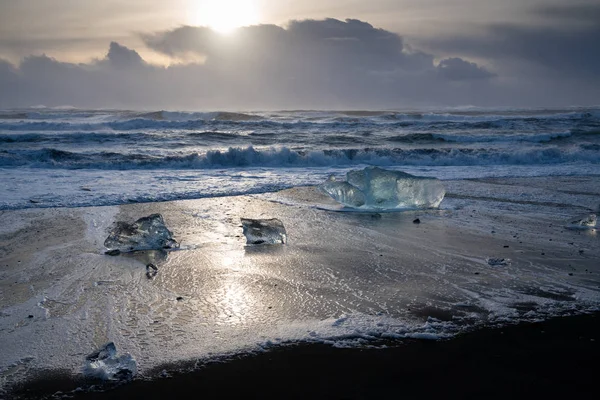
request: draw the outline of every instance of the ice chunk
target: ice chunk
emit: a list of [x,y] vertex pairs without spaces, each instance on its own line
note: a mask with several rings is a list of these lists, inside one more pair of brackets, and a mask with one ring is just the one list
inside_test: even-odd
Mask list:
[[576,229],[578,228],[581,229],[587,229],[596,227],[597,223],[597,218],[596,214],[589,214],[589,215],[581,219],[576,220],[571,222],[571,224],[567,227]]
[[142,250],[161,249],[178,248],[179,245],[172,235],[172,233],[165,225],[162,215],[158,214],[153,214],[149,216],[141,218],[132,224],[121,221],[117,222],[116,226],[110,233],[104,244],[109,250],[119,250],[123,252]]
[[511,260],[507,258],[491,258],[491,257],[486,259],[488,265],[493,266],[507,266],[511,264]]
[[153,264],[152,263],[148,263],[146,266],[146,275],[148,279],[152,279],[156,276],[158,272],[158,268]]
[[243,228],[243,232],[246,238],[248,244],[286,244],[287,236],[285,228],[283,224],[280,220],[275,218],[271,219],[248,219],[242,218],[241,220]]
[[357,208],[363,206],[365,203],[365,196],[363,192],[356,187],[344,181],[336,181],[332,176],[328,180],[319,186],[321,190],[339,202],[346,205]]
[[438,207],[445,195],[445,190],[441,182],[435,178],[414,176],[400,171],[387,170],[376,167],[367,167],[361,170],[354,170],[347,173],[346,182],[338,182],[331,179],[320,185],[321,190],[328,194],[337,201],[349,207],[359,207],[377,209],[430,208]]
[[130,354],[125,354],[118,357],[116,347],[113,342],[109,342],[93,353],[87,356],[84,368],[84,374],[89,377],[97,378],[105,380],[130,380],[137,374],[137,365],[135,360]]

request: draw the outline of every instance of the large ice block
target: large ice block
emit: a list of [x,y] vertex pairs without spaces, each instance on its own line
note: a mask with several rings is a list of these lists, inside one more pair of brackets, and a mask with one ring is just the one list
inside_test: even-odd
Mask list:
[[107,380],[130,380],[137,372],[137,365],[135,360],[130,354],[124,354],[118,357],[116,347],[113,342],[109,342],[93,353],[87,356],[84,368],[84,374],[87,376]]
[[283,224],[280,220],[275,218],[271,219],[248,219],[242,218],[241,220],[243,228],[243,232],[247,240],[247,244],[286,244],[287,236],[285,228]]
[[163,249],[178,248],[179,244],[173,237],[172,232],[167,228],[161,214],[153,214],[149,216],[141,218],[131,224],[121,221],[117,222],[116,226],[110,233],[104,244],[109,250],[118,250],[122,252],[157,249]]
[[400,171],[387,170],[376,167],[367,167],[361,170],[354,170],[347,173],[345,182],[330,179],[319,186],[321,190],[328,194],[337,201],[349,207],[357,208],[378,209],[434,208],[439,206],[445,195],[444,185],[436,178],[414,176]]

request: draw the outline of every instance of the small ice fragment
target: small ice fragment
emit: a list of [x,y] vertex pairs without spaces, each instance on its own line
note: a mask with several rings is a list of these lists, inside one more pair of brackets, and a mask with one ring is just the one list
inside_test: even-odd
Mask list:
[[141,218],[132,224],[120,221],[116,225],[103,244],[110,250],[118,250],[125,252],[141,250],[162,249],[178,248],[179,244],[173,237],[172,233],[166,226],[162,216],[159,214],[153,214],[149,216]]
[[158,268],[153,264],[152,263],[148,263],[146,266],[146,275],[148,279],[152,279],[156,276],[158,272]]
[[113,342],[109,342],[93,353],[89,354],[86,358],[87,361],[94,361],[103,360],[112,357],[116,356],[117,351],[115,346]]
[[573,221],[571,223],[569,227],[577,229],[577,228],[586,229],[592,228],[596,227],[597,223],[597,218],[596,214],[590,214],[584,218]]
[[137,365],[135,360],[130,354],[125,354],[118,357],[116,347],[113,342],[109,342],[93,353],[87,356],[84,368],[84,374],[89,377],[97,378],[105,380],[118,380],[120,381],[133,379],[137,372]]
[[507,258],[487,258],[486,260],[489,266],[507,266],[511,264],[511,260]]
[[243,228],[243,233],[247,240],[247,244],[286,244],[287,236],[285,228],[283,224],[280,220],[275,218],[271,219],[248,219],[242,218],[241,221]]
[[400,171],[387,170],[376,167],[367,167],[361,170],[355,170],[347,172],[346,182],[337,181],[330,179],[319,186],[321,190],[328,194],[337,201],[349,207],[379,209],[431,208],[438,207],[445,195],[445,190],[442,183],[436,178],[414,176]]

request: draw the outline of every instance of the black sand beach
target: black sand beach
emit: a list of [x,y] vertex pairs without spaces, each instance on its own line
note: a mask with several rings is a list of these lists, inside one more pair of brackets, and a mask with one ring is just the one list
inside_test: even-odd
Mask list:
[[[573,183],[559,177],[552,179],[501,180],[446,182],[448,195],[443,209],[403,213],[359,214],[328,211],[311,206],[322,201],[313,188],[300,188],[272,194],[92,208],[17,210],[4,212],[2,300],[0,355],[6,367],[2,371],[5,398],[195,398],[437,398],[444,395],[460,398],[519,398],[585,395],[595,392],[600,326],[598,308],[598,236],[595,230],[568,229],[563,225],[597,205],[597,176]],[[129,221],[160,212],[183,248],[160,256],[142,252],[114,257],[103,254],[106,229],[115,221]],[[100,381],[82,381],[86,356],[107,342],[114,342],[120,354],[131,354],[137,362],[138,375],[132,382],[109,388]],[[277,217],[284,221],[290,240],[284,247],[245,247],[239,217]],[[509,200],[526,191],[549,201]],[[147,279],[145,266],[150,261],[159,267],[155,279]],[[337,348],[348,345],[347,339],[361,341],[367,348]],[[173,365],[178,362],[192,363],[200,359],[197,370]],[[505,265],[490,265],[488,257],[512,260]],[[587,193],[573,193],[568,185],[589,188]],[[463,331],[449,340],[417,340],[408,338],[444,338]]]
[[[279,348],[267,352],[209,364],[192,373],[177,375],[152,381],[134,381],[104,392],[77,392],[68,394],[69,398],[84,399],[231,398],[308,398],[341,399],[400,398],[439,398],[444,395],[459,398],[550,398],[592,396],[597,392],[597,361],[600,355],[600,313],[586,315],[561,317],[538,323],[525,323],[497,329],[484,329],[465,334],[447,341],[411,341],[403,343],[389,343],[390,347],[383,349],[334,348],[330,346],[306,344]],[[58,379],[47,379],[27,383],[13,394],[28,399],[47,397],[59,391],[70,391],[82,383]]]

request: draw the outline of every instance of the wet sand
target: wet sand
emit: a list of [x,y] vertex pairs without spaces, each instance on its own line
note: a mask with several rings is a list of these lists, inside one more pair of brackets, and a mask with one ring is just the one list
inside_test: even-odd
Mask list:
[[[112,392],[125,398],[141,392],[140,398],[162,398],[187,391],[212,397],[250,393],[260,397],[371,398],[377,395],[421,397],[422,393],[442,394],[446,390],[487,398],[521,388],[551,394],[577,384],[577,390],[586,390],[588,371],[583,365],[589,354],[597,355],[598,315],[567,317],[532,326],[528,321],[599,310],[600,300],[600,237],[595,230],[566,230],[567,222],[597,210],[600,182],[599,176],[447,181],[447,196],[440,209],[392,213],[337,213],[336,205],[312,188],[298,188],[272,194],[102,207],[3,211],[0,234],[0,383],[4,388],[35,376],[52,379],[24,385],[31,397],[76,387],[86,355],[110,341],[137,360],[141,377],[158,378],[165,362],[173,378],[149,382],[137,380]],[[104,255],[103,241],[114,221],[131,221],[153,213],[161,213],[183,248],[167,253],[143,252],[112,257]],[[284,246],[246,247],[239,218],[280,218],[286,227],[289,242]],[[204,362],[224,354],[255,354],[208,366],[194,373],[178,375],[172,363],[182,360]],[[381,344],[390,338],[402,338],[404,344],[383,350],[333,348],[330,343]],[[444,338],[463,331],[472,332],[448,341],[409,341],[410,337]],[[150,261],[160,269],[155,279],[146,279],[145,266]],[[498,267],[488,265],[488,257],[511,259],[509,265]],[[489,328],[519,321],[523,324],[498,331]],[[55,376],[63,369],[66,381]]]
[[[390,398],[429,399],[446,397],[483,399],[500,398],[567,398],[596,395],[598,390],[596,365],[600,355],[600,313],[588,315],[557,318],[543,322],[523,324],[496,329],[485,329],[463,335],[448,341],[413,341],[402,344],[389,343],[387,349],[341,349],[325,345],[304,344],[241,357],[224,362],[211,363],[200,367],[198,371],[150,381],[136,381],[105,392],[82,392],[68,393],[76,399],[153,399],[176,398],[272,398],[357,399]],[[32,399],[62,391],[71,391],[82,383],[54,378],[29,383],[17,392],[21,397]]]

